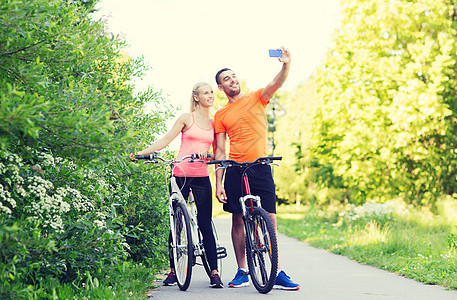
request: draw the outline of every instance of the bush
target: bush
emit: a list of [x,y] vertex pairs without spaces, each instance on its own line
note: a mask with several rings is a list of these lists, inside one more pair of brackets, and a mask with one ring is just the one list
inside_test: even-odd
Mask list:
[[131,163],[117,164],[117,169],[109,168],[110,164],[90,169],[82,168],[68,160],[53,156],[48,153],[39,153],[30,149],[32,159],[25,161],[14,154],[4,151],[0,151],[0,185],[3,191],[0,203],[2,207],[0,237],[2,274],[0,278],[3,286],[2,298],[13,298],[28,294],[39,293],[37,287],[47,282],[71,283],[79,287],[88,280],[88,276],[102,280],[120,264],[129,258],[157,269],[163,267],[167,260],[166,240],[168,235],[166,212],[166,202],[162,195],[167,195],[155,180],[164,173],[158,172],[150,174],[143,166],[136,166]]

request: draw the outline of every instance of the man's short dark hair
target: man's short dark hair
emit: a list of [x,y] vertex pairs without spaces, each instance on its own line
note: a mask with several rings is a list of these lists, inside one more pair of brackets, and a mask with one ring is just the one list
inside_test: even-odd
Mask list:
[[221,73],[227,71],[232,70],[229,68],[224,68],[222,69],[216,73],[215,79],[218,86],[220,84],[220,80],[219,77]]

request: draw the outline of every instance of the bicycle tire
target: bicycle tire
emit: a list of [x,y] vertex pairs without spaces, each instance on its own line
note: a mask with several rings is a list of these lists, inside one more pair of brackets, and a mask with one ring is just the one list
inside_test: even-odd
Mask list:
[[[211,278],[211,273],[212,271],[210,267],[209,262],[206,255],[206,251],[204,248],[203,254],[201,257],[202,263],[206,272],[209,278],[210,276]],[[213,221],[211,221],[212,229],[216,244],[216,251],[220,246],[220,245],[215,225],[214,225]],[[217,257],[217,269],[220,276],[222,277],[222,258],[224,257],[219,257],[219,254]],[[200,230],[198,230],[200,243],[204,243],[203,242],[202,236]]]
[[252,212],[249,218],[245,221],[246,231],[246,253],[249,272],[251,278],[254,286],[261,293],[265,294],[271,291],[274,285],[277,273],[278,263],[278,249],[277,240],[274,227],[270,217],[266,211],[262,208],[257,207]]
[[189,287],[191,279],[193,262],[194,258],[190,220],[186,206],[182,202],[177,202],[174,207],[174,224],[176,245],[173,248],[173,255],[175,271],[179,288],[184,292]]

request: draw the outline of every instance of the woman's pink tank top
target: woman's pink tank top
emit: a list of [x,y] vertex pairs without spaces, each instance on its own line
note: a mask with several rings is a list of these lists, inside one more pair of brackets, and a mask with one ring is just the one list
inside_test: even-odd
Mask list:
[[[214,140],[214,125],[213,120],[211,120],[212,128],[207,130],[200,127],[196,124],[193,113],[192,112],[193,123],[186,131],[182,132],[180,151],[179,150],[178,157],[182,157],[189,154],[198,153],[201,151],[208,151]],[[181,177],[203,177],[208,176],[208,168],[206,164],[202,162],[192,162],[184,161],[175,165],[174,174]]]

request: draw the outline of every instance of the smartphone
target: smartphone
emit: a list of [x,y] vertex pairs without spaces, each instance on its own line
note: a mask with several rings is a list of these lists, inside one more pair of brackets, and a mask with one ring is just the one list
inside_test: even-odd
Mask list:
[[272,57],[282,57],[282,53],[281,49],[269,49],[269,56]]

